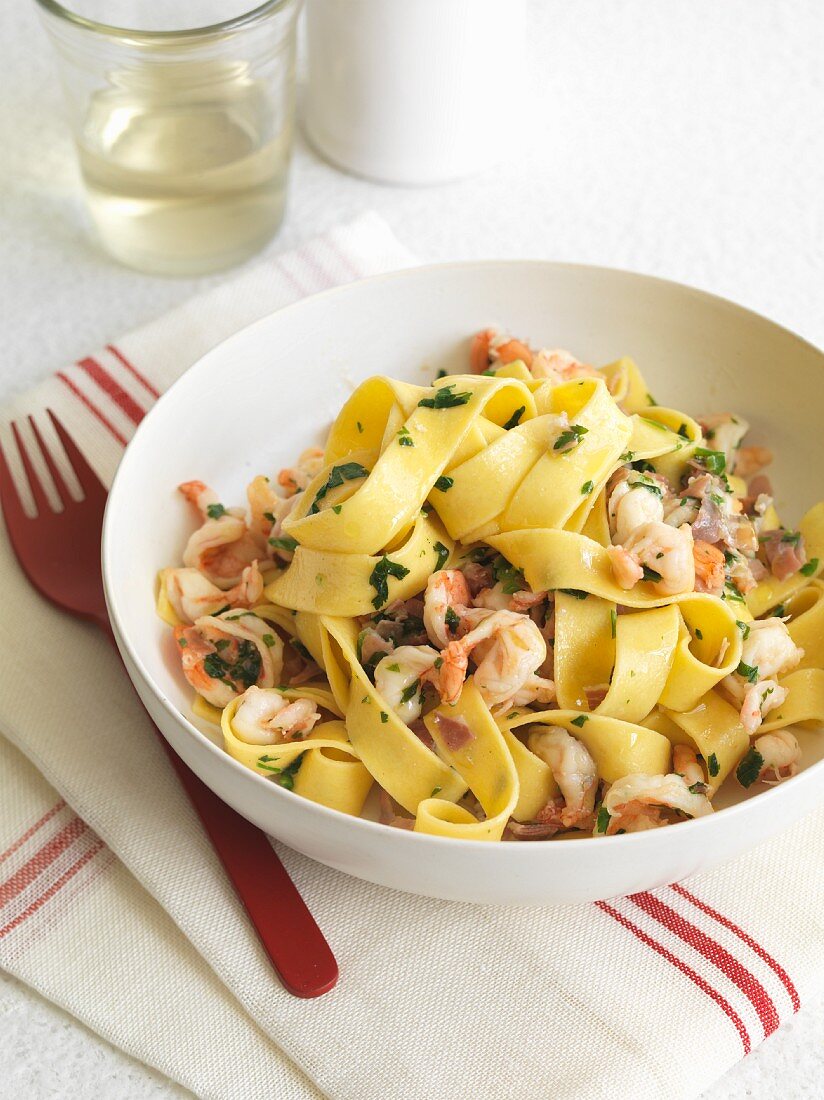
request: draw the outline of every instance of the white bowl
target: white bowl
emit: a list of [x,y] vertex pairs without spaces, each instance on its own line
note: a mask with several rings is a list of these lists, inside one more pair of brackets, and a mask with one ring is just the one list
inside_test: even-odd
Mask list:
[[824,466],[823,354],[791,333],[732,303],[674,283],[608,269],[537,262],[489,262],[420,268],[360,282],[306,299],[252,325],[209,352],[174,385],[141,424],[121,463],[109,500],[104,527],[103,570],[111,619],[127,668],[147,709],[177,753],[227,803],[270,834],[318,861],[378,884],[440,898],[487,903],[579,903],[653,888],[721,863],[783,829],[823,800],[824,737],[802,731],[803,771],[783,785],[746,795],[729,782],[710,817],[644,833],[601,839],[499,844],[429,837],[353,818],[302,799],[243,767],[221,750],[219,731],[191,717],[191,693],[179,671],[170,633],[154,614],[153,593],[157,569],[178,561],[193,518],[175,490],[179,482],[197,477],[216,487],[225,502],[240,503],[251,476],[287,465],[302,448],[321,439],[354,384],[377,372],[426,383],[438,368],[465,369],[469,334],[492,322],[543,345],[568,347],[585,360],[599,364],[629,353],[637,359],[659,401],[691,412],[735,410],[752,422],[755,442],[768,441],[778,455],[774,470],[780,511],[793,523],[821,496],[818,473]]

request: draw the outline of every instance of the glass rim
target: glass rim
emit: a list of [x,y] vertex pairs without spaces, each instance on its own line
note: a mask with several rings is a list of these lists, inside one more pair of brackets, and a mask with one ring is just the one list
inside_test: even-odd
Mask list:
[[251,7],[247,12],[219,22],[180,30],[150,30],[129,28],[96,21],[72,11],[57,0],[34,0],[42,10],[69,24],[86,31],[109,37],[120,37],[149,42],[207,38],[216,34],[250,27],[260,23],[267,16],[292,4],[299,4],[301,0],[266,0]]

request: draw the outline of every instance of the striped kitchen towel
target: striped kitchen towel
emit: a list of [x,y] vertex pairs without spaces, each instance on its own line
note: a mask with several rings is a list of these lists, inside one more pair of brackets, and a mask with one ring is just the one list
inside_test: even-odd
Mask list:
[[[483,908],[404,895],[346,877],[279,846],[279,852],[331,943],[341,965],[341,982],[316,1002],[296,1001],[279,988],[262,950],[105,639],[47,605],[27,586],[4,539],[0,545],[0,648],[0,865],[0,964],[116,1044],[206,1098],[259,1097],[407,1100],[435,1096],[458,1100],[694,1097],[781,1025],[824,980],[824,810],[731,864],[672,887],[596,905],[534,909]],[[274,308],[326,286],[412,262],[382,222],[371,215],[247,273],[89,357],[80,358],[3,411],[4,421],[54,408],[107,483],[141,416],[185,368],[218,340]]]

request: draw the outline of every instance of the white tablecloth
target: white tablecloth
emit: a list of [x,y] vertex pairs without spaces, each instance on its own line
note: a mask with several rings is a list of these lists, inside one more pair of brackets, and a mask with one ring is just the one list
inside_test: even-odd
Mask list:
[[[820,0],[696,0],[679,4],[640,0],[531,0],[531,52],[525,59],[505,58],[490,79],[505,79],[508,65],[527,65],[532,85],[525,140],[506,151],[505,163],[472,180],[433,190],[385,188],[338,174],[299,143],[286,225],[270,252],[289,247],[366,208],[379,210],[414,253],[435,260],[496,256],[533,256],[622,266],[675,278],[727,295],[782,322],[818,344],[824,343],[824,140],[823,5]],[[154,316],[218,279],[164,281],[133,273],[109,263],[87,239],[71,146],[59,114],[60,96],[49,49],[30,6],[4,3],[0,8],[0,306],[4,355],[0,356],[0,395],[27,387],[63,362],[66,349],[88,350]],[[0,1096],[95,1095],[130,1098],[183,1096],[183,1091],[114,1050],[15,982],[5,978],[0,985]],[[711,1090],[712,1097],[818,1096],[824,1080],[824,1001],[811,1005]]]

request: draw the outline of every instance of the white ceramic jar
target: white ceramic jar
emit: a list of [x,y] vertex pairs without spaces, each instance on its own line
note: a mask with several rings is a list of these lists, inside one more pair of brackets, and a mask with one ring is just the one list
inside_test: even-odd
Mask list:
[[308,139],[325,158],[348,171],[385,182],[423,185],[443,182],[471,174],[505,157],[519,126],[525,65],[525,0],[307,0],[308,80],[304,104],[304,121]]

